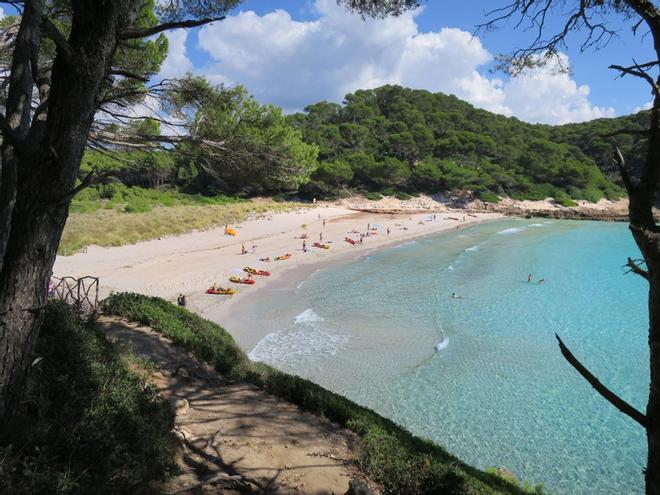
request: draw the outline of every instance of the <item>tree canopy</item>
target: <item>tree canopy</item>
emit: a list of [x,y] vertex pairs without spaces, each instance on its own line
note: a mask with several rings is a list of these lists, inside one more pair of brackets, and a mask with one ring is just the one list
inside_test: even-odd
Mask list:
[[453,96],[393,86],[385,86],[371,90],[359,90],[346,96],[343,105],[324,102],[309,105],[304,112],[289,116],[289,123],[302,131],[305,141],[319,146],[320,167],[312,175],[313,184],[306,189],[329,192],[342,186],[376,190],[388,189],[431,192],[456,189],[471,190],[479,194],[498,194],[520,199],[540,199],[551,197],[597,200],[603,197],[615,198],[622,194],[621,183],[610,164],[612,146],[617,143],[639,161],[644,154],[644,144],[635,136],[607,137],[607,133],[623,127],[642,129],[649,119],[645,114],[618,119],[603,119],[594,122],[564,126],[531,125],[514,118],[508,118],[479,109]]

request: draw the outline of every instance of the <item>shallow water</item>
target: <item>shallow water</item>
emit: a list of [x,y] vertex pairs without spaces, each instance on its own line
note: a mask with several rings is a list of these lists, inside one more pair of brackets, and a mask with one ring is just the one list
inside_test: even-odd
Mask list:
[[[624,224],[560,221],[504,220],[410,242],[322,269],[279,290],[264,291],[257,305],[241,300],[235,310],[244,316],[229,327],[253,358],[313,380],[391,418],[421,436],[432,439],[474,466],[505,466],[530,483],[543,483],[551,493],[610,494],[642,493],[646,450],[643,430],[600,398],[560,355],[554,335],[558,333],[577,356],[606,384],[635,406],[643,410],[648,389],[645,283],[622,268],[626,258],[638,252]],[[263,329],[257,339],[240,329]],[[533,274],[534,283],[527,283],[527,274]],[[464,299],[452,299],[454,291]]]

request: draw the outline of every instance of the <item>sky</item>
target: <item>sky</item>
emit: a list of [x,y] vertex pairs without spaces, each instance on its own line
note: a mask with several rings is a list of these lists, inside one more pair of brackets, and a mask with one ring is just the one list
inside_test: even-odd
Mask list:
[[[300,111],[309,104],[324,100],[341,103],[346,93],[391,84],[453,94],[481,108],[534,123],[560,124],[628,114],[649,106],[651,96],[646,84],[631,77],[620,79],[608,67],[611,63],[624,64],[652,59],[650,37],[633,37],[627,24],[617,15],[608,20],[610,25],[619,31],[619,36],[601,50],[580,52],[578,36],[571,38],[561,57],[572,68],[569,74],[558,73],[553,66],[527,71],[515,78],[494,70],[494,57],[525,45],[533,34],[523,26],[515,30],[512,23],[505,23],[496,30],[474,34],[476,25],[484,21],[486,12],[507,0],[474,0],[459,2],[428,0],[418,9],[396,18],[366,21],[338,6],[335,0],[246,0],[223,21],[200,28],[169,32],[170,52],[161,72],[162,77],[180,76],[189,71],[206,77],[214,83],[243,84],[261,102],[279,105],[287,112]],[[556,27],[562,12],[556,12],[551,21]]]

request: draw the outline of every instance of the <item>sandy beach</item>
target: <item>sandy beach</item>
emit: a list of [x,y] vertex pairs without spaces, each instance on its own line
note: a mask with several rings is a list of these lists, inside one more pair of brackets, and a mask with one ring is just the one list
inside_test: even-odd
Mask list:
[[[498,213],[470,213],[449,210],[424,213],[379,214],[358,212],[342,206],[325,205],[319,207],[272,214],[231,226],[237,232],[236,236],[226,235],[223,227],[216,229],[118,247],[106,247],[90,246],[86,251],[70,256],[58,256],[54,269],[54,275],[80,277],[88,275],[100,277],[100,298],[106,297],[110,292],[129,291],[156,296],[175,301],[180,292],[186,295],[188,309],[216,321],[233,303],[258,291],[275,286],[279,277],[289,269],[327,261],[336,257],[356,255],[421,236],[464,227],[478,222],[501,217]],[[235,284],[228,281],[229,276],[247,276],[241,269],[247,266],[271,272],[271,277],[254,276],[256,283],[252,285]],[[238,293],[232,296],[206,294],[205,290],[214,283],[220,286],[238,289]],[[356,241],[367,232],[368,227],[378,227],[354,246],[344,240],[348,237]],[[290,253],[292,258],[282,261],[274,261],[275,257]],[[317,248],[312,245],[319,241],[328,245],[330,249]],[[299,238],[306,234],[307,252],[303,252],[303,240]],[[270,262],[259,261],[264,258],[271,258]],[[243,246],[248,253],[241,254]]]

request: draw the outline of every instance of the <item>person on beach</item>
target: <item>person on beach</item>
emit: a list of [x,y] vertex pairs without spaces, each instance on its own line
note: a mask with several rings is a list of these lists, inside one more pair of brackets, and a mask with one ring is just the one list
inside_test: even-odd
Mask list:
[[319,234],[319,241],[322,242],[323,240],[323,234],[321,231]]
[[303,240],[302,247],[303,252],[307,252],[306,242],[307,241]]
[[530,275],[529,273],[527,281],[529,283],[531,283],[533,278],[531,273]]
[[255,244],[253,245],[252,246],[252,254],[255,254],[256,252],[257,245]]
[[386,231],[388,236],[390,235],[390,229],[388,226]]
[[326,223],[326,219],[325,218],[322,220],[323,228],[325,228]]
[[368,225],[367,231],[371,230],[371,226],[369,222]]
[[242,255],[247,254],[247,250],[245,248],[244,244],[241,244],[241,253]]
[[186,299],[185,295],[181,294],[180,294],[177,300],[177,304],[181,307],[185,308],[186,306]]
[[434,223],[436,220],[436,216],[437,215],[433,214],[433,219]]

